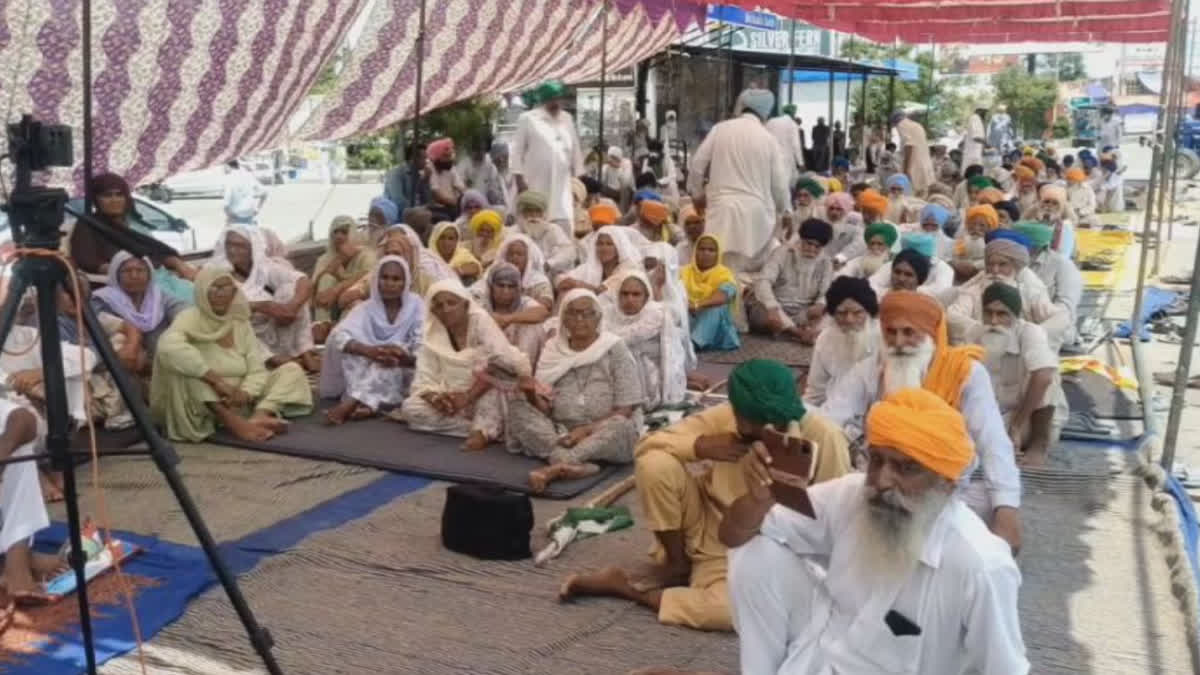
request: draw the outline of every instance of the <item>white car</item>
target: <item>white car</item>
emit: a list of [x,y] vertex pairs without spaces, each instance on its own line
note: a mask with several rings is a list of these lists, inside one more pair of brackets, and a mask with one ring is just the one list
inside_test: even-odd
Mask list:
[[[184,219],[171,212],[165,205],[135,194],[134,199],[134,207],[136,215],[133,225],[135,230],[149,235],[173,248],[181,254],[195,250],[195,233]],[[83,198],[78,197],[68,201],[68,209],[78,212],[83,210]],[[0,236],[8,239],[11,235],[6,226]],[[69,212],[66,219],[73,221],[73,217]]]
[[[226,175],[226,168],[222,165],[216,167],[174,175],[161,182],[146,186],[141,190],[153,200],[166,203],[178,198],[208,198],[221,199],[224,194]],[[264,185],[271,185],[274,181],[274,169],[270,162],[260,159],[244,159],[240,162]]]

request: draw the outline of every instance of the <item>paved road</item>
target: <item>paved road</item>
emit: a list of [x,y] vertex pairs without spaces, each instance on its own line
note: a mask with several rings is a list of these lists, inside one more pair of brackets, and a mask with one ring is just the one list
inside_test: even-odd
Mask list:
[[[328,222],[340,214],[365,217],[370,200],[382,193],[382,186],[377,184],[344,184],[328,185],[306,184],[289,184],[268,187],[269,195],[260,214],[261,224],[274,228],[285,242],[295,241],[307,238],[312,227],[315,239],[324,239]],[[197,248],[211,248],[225,222],[222,200],[218,199],[179,199],[166,206],[184,220],[195,230]]]

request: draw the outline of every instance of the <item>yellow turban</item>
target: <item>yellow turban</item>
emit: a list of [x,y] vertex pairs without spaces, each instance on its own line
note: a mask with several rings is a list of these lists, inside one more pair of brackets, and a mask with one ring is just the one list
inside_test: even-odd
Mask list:
[[945,314],[939,302],[931,296],[917,291],[893,290],[883,296],[879,314],[881,326],[886,328],[892,321],[905,320],[934,339],[935,349],[933,360],[922,384],[923,388],[939,396],[948,404],[957,408],[960,401],[963,387],[970,374],[972,361],[981,359],[984,353],[983,348],[977,345],[949,346]]
[[486,209],[478,212],[469,220],[469,228],[473,234],[478,234],[482,228],[487,227],[495,231],[493,233],[499,233],[503,225],[503,219],[498,212],[490,209]]
[[968,224],[977,219],[983,219],[989,231],[999,228],[999,219],[998,214],[992,206],[987,204],[981,204],[972,207],[967,210],[966,217]]
[[868,445],[895,449],[916,461],[924,467],[948,480],[956,481],[970,464],[974,454],[974,448],[962,415],[938,396],[924,389],[915,388],[898,391],[872,406],[866,420]]
[[1065,177],[1068,182],[1075,183],[1080,183],[1086,180],[1087,176],[1083,170],[1077,167],[1073,167],[1065,172]]
[[588,213],[590,219],[594,227],[610,225],[615,225],[620,218],[620,214],[616,207],[608,203],[599,203],[589,208]]
[[842,192],[844,188],[841,181],[838,179],[832,177],[828,179],[828,191],[832,193]]
[[647,199],[642,201],[639,206],[639,214],[642,219],[651,224],[656,225],[662,225],[669,219],[670,212],[667,206],[661,202]]

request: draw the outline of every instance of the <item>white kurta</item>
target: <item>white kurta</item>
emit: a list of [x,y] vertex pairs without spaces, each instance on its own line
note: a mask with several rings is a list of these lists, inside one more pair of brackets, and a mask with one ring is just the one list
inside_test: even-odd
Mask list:
[[[859,559],[864,553],[858,538],[859,518],[866,517],[864,474],[854,473],[810,487],[809,492],[817,517],[811,520],[777,504],[767,514],[758,537],[730,552],[729,584],[734,624],[738,632],[742,675],[847,675],[864,673],[1023,675],[1031,670],[1023,644],[1017,602],[1022,577],[1006,543],[995,535],[958,499],[953,497],[933,523],[913,573],[892,582],[861,578]],[[919,635],[895,635],[884,618],[895,612],[919,628]]]
[[[1043,282],[1031,269],[1025,267],[1018,273],[1015,285],[1021,294],[1022,318],[1042,326],[1049,337],[1051,346],[1057,354],[1067,332],[1071,327],[1071,315],[1066,307],[1053,302]],[[947,320],[951,342],[957,344],[964,343],[966,335],[972,326],[982,321],[983,308],[982,297],[984,290],[994,282],[986,273],[980,273],[959,287],[957,296],[947,308]]]
[[582,151],[572,116],[563,110],[553,116],[541,106],[520,115],[510,149],[510,169],[512,174],[523,176],[529,188],[545,194],[549,200],[546,217],[550,220],[569,224],[573,219],[574,211],[571,179],[584,173]]
[[[39,531],[49,526],[49,520],[40,483],[37,461],[21,461],[4,466],[0,475],[0,553],[6,552],[14,545],[23,541],[28,541]],[[33,455],[43,443],[45,432],[44,422],[38,418],[38,439],[17,448],[12,454],[13,458]],[[6,426],[8,417],[15,411],[27,408],[12,400],[0,398],[0,417]]]
[[[917,290],[932,296],[941,300],[947,292],[953,288],[954,276],[954,270],[945,262],[939,259],[932,259],[930,267],[930,271],[925,283],[919,286]],[[892,262],[888,262],[879,268],[874,274],[870,276],[869,281],[879,300],[891,289]]]
[[[895,126],[904,148],[912,147],[910,163],[907,167],[901,165],[900,170],[908,175],[912,184],[914,195],[923,196],[930,185],[936,181],[926,133],[922,125],[910,119],[904,118]],[[905,152],[902,148],[898,156],[902,164]]]
[[752,258],[763,252],[770,243],[775,229],[777,215],[789,209],[789,173],[776,140],[753,114],[747,113],[736,118],[718,123],[700,145],[692,159],[689,177],[689,191],[696,195],[704,188],[707,196],[706,232],[717,235],[724,243],[725,253]]
[[791,117],[784,115],[769,119],[764,125],[766,129],[776,140],[788,168],[792,183],[804,165],[803,150],[799,137],[799,128]]
[[877,356],[881,342],[878,320],[873,318],[868,320],[867,332],[870,336],[865,353],[856,358],[846,346],[847,336],[834,322],[822,329],[815,341],[803,396],[804,403],[810,407],[819,407],[825,402],[828,390],[835,386],[838,379],[853,368],[858,361],[868,357]]
[[968,120],[965,138],[963,140],[963,169],[972,165],[981,165],[985,133],[983,121],[978,114],[972,113]]

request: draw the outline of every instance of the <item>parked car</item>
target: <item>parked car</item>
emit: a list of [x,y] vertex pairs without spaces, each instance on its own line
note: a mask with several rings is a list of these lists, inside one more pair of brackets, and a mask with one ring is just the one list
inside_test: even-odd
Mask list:
[[[196,171],[186,172],[172,176],[159,183],[144,186],[139,190],[154,201],[166,203],[178,198],[222,198],[224,194],[226,173],[224,165]],[[270,161],[257,158],[239,160],[264,185],[274,184],[274,168]]]
[[[164,204],[134,194],[134,208],[137,217],[133,224],[134,229],[149,235],[170,246],[180,253],[190,252],[195,249],[195,234],[186,221],[172,212]],[[82,197],[77,197],[68,202],[68,208],[75,211],[82,211],[84,201]],[[5,227],[1,236],[11,236]]]

